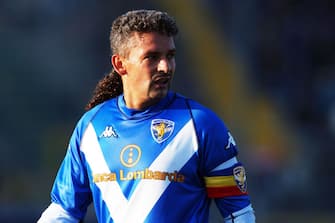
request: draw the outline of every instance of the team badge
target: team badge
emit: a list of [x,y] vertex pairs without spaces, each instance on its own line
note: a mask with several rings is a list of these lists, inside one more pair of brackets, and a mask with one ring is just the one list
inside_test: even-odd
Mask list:
[[174,129],[174,122],[166,119],[153,119],[151,123],[151,130],[152,136],[157,143],[161,143],[165,141],[172,133]]
[[247,189],[246,174],[245,170],[243,166],[238,166],[234,168],[233,171],[234,178],[236,182],[238,187],[242,192],[246,192]]

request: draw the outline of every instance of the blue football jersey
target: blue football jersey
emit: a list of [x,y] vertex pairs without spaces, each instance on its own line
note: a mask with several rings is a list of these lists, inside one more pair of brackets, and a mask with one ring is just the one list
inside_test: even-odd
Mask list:
[[103,222],[129,223],[140,222],[208,222],[209,208],[212,197],[225,218],[251,204],[247,193],[245,171],[242,164],[236,158],[237,152],[236,143],[224,124],[213,112],[196,102],[169,91],[169,94],[157,104],[144,111],[133,110],[127,108],[122,95],[107,101],[95,107],[83,115],[79,121],[72,135],[66,155],[58,172],[51,194],[52,202],[61,205],[65,210],[78,219],[84,218],[88,205],[93,202],[98,221]]

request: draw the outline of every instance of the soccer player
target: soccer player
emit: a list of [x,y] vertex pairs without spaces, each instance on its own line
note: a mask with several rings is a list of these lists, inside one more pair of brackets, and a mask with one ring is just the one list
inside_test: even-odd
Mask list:
[[247,191],[245,167],[237,160],[237,147],[232,135],[219,117],[209,109],[194,101],[170,90],[170,84],[176,67],[175,60],[176,49],[174,39],[178,32],[175,20],[166,13],[153,10],[134,10],[121,15],[113,22],[110,37],[113,70],[98,83],[92,98],[87,106],[87,111],[78,122],[69,143],[67,152],[56,177],[51,194],[51,204],[42,214],[38,222],[78,222],[84,219],[88,206],[93,202],[98,222],[134,223],[141,222],[151,223],[176,222],[180,223],[199,222],[208,222],[210,202],[214,200],[222,215],[225,222],[246,223],[255,223],[255,217]]

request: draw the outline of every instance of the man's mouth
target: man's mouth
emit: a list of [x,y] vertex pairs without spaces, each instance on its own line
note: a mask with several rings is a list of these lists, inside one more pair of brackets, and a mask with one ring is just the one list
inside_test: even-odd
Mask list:
[[163,76],[159,76],[155,77],[153,81],[155,85],[158,85],[160,87],[164,87],[169,84],[171,77],[170,75],[165,75]]

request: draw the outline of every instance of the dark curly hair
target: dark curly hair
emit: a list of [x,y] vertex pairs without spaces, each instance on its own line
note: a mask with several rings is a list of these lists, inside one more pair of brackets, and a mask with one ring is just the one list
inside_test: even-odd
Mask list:
[[[128,51],[128,40],[134,32],[144,33],[155,32],[165,35],[175,37],[178,33],[178,28],[174,19],[165,12],[153,10],[133,10],[135,11],[130,11],[122,15],[115,19],[112,25],[110,35],[110,47],[113,54],[119,54],[125,56]],[[122,81],[120,76],[113,68],[109,73],[98,82],[91,98],[85,108],[88,110],[101,103],[107,100],[117,96],[123,93]]]

